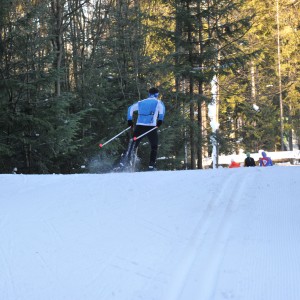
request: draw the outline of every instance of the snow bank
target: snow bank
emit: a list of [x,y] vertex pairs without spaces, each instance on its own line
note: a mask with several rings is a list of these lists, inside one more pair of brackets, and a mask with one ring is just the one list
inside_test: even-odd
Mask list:
[[0,201],[0,299],[7,300],[100,300],[141,300],[212,300],[227,299],[298,300],[300,293],[300,245],[299,241],[300,221],[300,167],[280,167],[252,168],[119,174],[81,175],[0,175],[1,196]]

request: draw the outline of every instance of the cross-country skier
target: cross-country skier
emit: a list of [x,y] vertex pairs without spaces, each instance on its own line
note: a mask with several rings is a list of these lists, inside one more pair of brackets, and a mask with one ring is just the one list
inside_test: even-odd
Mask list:
[[259,165],[263,167],[272,166],[273,166],[273,163],[270,157],[267,156],[266,152],[263,151],[262,154],[263,157],[259,159]]
[[244,163],[244,167],[255,167],[256,165],[254,159],[251,157],[249,152],[248,151],[246,155],[247,157],[245,159]]
[[[145,133],[151,129],[157,126],[158,127],[162,125],[164,119],[165,113],[165,107],[162,101],[158,99],[159,93],[158,89],[154,87],[151,87],[148,92],[149,93],[148,98],[139,101],[130,106],[128,109],[127,117],[128,125],[129,126],[133,127],[133,114],[136,110],[138,114],[136,125],[134,129],[134,137],[137,137]],[[151,149],[148,169],[151,171],[156,169],[156,162],[158,146],[158,134],[157,130],[153,130],[146,135],[150,143]],[[143,137],[136,140],[133,148],[134,152]]]

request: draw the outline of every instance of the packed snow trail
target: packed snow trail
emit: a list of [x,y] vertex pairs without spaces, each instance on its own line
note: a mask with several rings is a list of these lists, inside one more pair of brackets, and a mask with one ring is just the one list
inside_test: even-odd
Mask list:
[[175,282],[171,290],[171,294],[167,299],[212,299],[225,249],[227,245],[231,228],[234,220],[231,216],[237,208],[245,190],[245,184],[251,184],[255,174],[251,174],[248,178],[244,177],[240,178],[239,172],[232,172],[225,180],[221,186],[217,187],[213,199],[209,199],[207,205],[192,237],[183,255],[183,259],[180,266],[177,271]]
[[300,293],[299,283],[300,279],[300,167],[282,167],[260,168],[249,168],[168,172],[151,172],[90,175],[0,175],[0,299],[7,300],[114,300],[220,300],[225,299],[254,300],[298,300]]
[[240,173],[245,171],[241,169],[234,171],[225,178],[219,193],[208,205],[203,217],[197,226],[196,231],[183,254],[183,257],[175,274],[167,300],[202,299],[262,299],[298,299],[300,290],[296,283],[300,278],[300,273],[294,269],[300,267],[299,254],[295,253],[300,250],[300,246],[298,237],[300,226],[298,215],[300,207],[297,197],[287,195],[296,195],[299,187],[295,186],[298,181],[294,176],[285,176],[278,178],[263,176],[274,170],[253,168],[247,172],[247,177]]

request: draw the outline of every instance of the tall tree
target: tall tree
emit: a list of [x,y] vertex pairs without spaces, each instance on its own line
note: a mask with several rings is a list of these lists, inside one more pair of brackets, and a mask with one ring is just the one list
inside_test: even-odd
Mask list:
[[226,72],[226,68],[234,68],[239,65],[245,57],[239,46],[243,38],[244,34],[248,29],[250,25],[251,15],[244,16],[239,13],[241,9],[242,1],[233,1],[229,2],[219,1],[174,1],[177,25],[176,36],[177,40],[175,44],[177,45],[176,56],[176,72],[177,82],[182,82],[178,85],[186,86],[188,83],[188,99],[190,107],[189,128],[191,163],[191,168],[196,168],[196,160],[200,169],[202,166],[202,148],[204,144],[204,139],[202,133],[205,126],[202,121],[203,103],[208,103],[210,98],[210,90],[209,85],[214,75]]
[[63,156],[67,157],[78,148],[78,144],[75,142],[79,123],[84,112],[80,111],[74,112],[70,111],[70,107],[75,98],[66,91],[62,92],[60,88],[61,68],[53,67],[53,61],[57,59],[57,52],[51,48],[51,40],[53,36],[48,34],[51,24],[48,3],[42,1],[33,3],[26,3],[15,1],[10,3],[6,17],[7,21],[2,29],[2,35],[4,39],[4,58],[1,62],[2,77],[5,90],[1,98],[1,111],[6,112],[1,117],[1,139],[4,143],[5,161],[3,169],[7,171],[16,165],[25,173],[41,172],[42,173],[67,171],[62,167],[65,163],[59,159]]
[[[245,62],[243,66],[233,73],[225,78],[221,92],[224,100],[221,117],[225,134],[232,143],[232,147],[227,148],[228,152],[239,147],[252,151],[257,151],[262,148],[271,151],[281,149],[280,126],[280,91],[279,84],[281,80],[282,88],[283,115],[284,125],[284,136],[290,136],[289,132],[295,131],[298,126],[290,121],[293,117],[289,118],[289,108],[292,107],[292,115],[299,116],[297,92],[297,76],[293,75],[293,70],[296,70],[299,63],[298,56],[293,45],[297,44],[297,23],[292,5],[285,1],[280,1],[279,22],[280,27],[276,27],[276,17],[278,17],[275,1],[267,1],[263,3],[258,1],[250,1],[244,6],[244,10],[256,12],[252,29],[247,33],[243,48],[256,54],[249,63]],[[280,51],[281,78],[279,78],[278,68],[279,64],[278,57],[278,49]],[[237,126],[233,127],[228,126],[228,118]],[[240,112],[232,116],[231,110]],[[257,123],[261,124],[259,132],[257,129]],[[289,102],[294,104],[289,106]],[[287,140],[284,145],[288,145]],[[293,66],[290,65],[293,60]]]

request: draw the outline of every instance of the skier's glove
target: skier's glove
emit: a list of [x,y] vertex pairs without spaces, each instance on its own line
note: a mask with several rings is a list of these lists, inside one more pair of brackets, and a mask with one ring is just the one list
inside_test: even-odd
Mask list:
[[132,120],[128,120],[128,127],[133,127],[133,121]]
[[157,127],[160,127],[162,125],[163,121],[162,120],[158,120],[157,123]]

